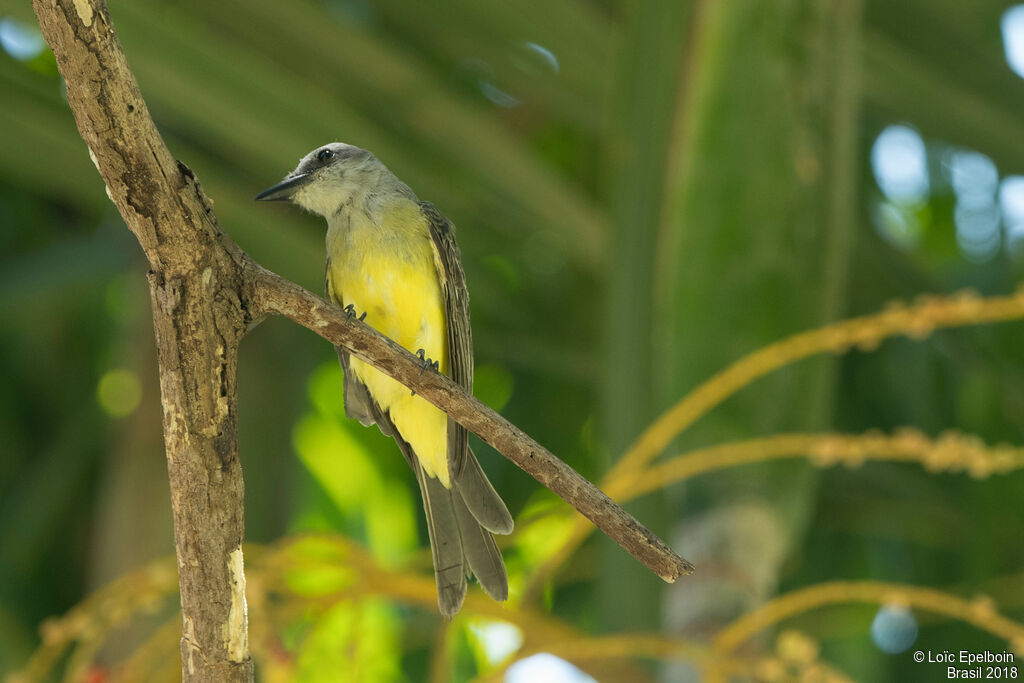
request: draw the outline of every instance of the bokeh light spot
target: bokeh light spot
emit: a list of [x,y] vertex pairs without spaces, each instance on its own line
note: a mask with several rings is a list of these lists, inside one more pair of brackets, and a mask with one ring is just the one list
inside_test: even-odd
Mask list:
[[908,649],[916,640],[918,633],[918,625],[910,609],[901,605],[883,605],[877,612],[872,622],[870,629],[872,640],[879,649],[889,654],[898,654]]
[[503,108],[514,108],[520,104],[520,100],[514,96],[502,90],[492,83],[485,80],[480,80],[479,87],[482,94],[493,103]]
[[874,143],[871,153],[871,163],[878,186],[889,200],[903,204],[917,204],[927,200],[929,193],[929,181],[926,149],[923,140],[916,131],[906,125],[892,125],[883,130]]
[[1004,12],[1001,19],[1001,28],[1006,58],[1012,70],[1024,78],[1024,5],[1015,5]]
[[999,196],[1002,213],[1009,222],[1024,222],[1024,176],[1006,176],[1000,185]]
[[97,387],[97,399],[102,409],[111,417],[120,418],[130,415],[137,409],[141,399],[141,383],[137,375],[133,371],[121,368],[117,368],[109,371],[102,376]]
[[957,150],[950,153],[945,160],[949,168],[953,189],[957,198],[957,203],[971,207],[986,207],[994,201],[999,181],[998,171],[993,161],[985,155],[974,151]]
[[968,259],[977,262],[985,262],[990,260],[998,253],[1001,242],[1000,225],[998,208],[993,202],[986,206],[974,207],[958,204],[954,212],[957,244]]
[[1019,258],[1024,254],[1024,176],[1007,176],[1001,183],[999,193],[999,202],[1006,233],[1006,240],[1012,255]]
[[46,45],[38,29],[8,17],[0,20],[0,47],[12,57],[20,61],[28,61],[42,53]]
[[543,46],[533,42],[527,42],[523,44],[527,50],[539,56],[543,61],[553,72],[558,73],[560,69],[559,61],[554,53],[550,50]]
[[999,187],[999,174],[994,162],[987,156],[971,150],[951,150],[943,155],[943,165],[948,171],[956,198],[954,214],[957,243],[965,257],[972,262],[981,263],[991,260],[999,251],[1001,245],[1000,212],[997,203],[997,194]]
[[597,683],[594,679],[567,661],[548,653],[541,653],[516,662],[508,669],[505,679],[505,683]]
[[485,656],[490,664],[496,665],[502,662],[521,647],[523,640],[522,633],[518,627],[506,622],[481,620],[469,624],[468,628],[479,641]]

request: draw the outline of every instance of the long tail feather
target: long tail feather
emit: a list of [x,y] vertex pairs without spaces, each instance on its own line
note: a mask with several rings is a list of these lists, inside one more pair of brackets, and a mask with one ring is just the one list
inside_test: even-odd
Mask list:
[[492,533],[509,534],[513,528],[513,520],[506,506],[486,476],[472,451],[467,452],[462,469],[455,486],[469,511],[479,524]]
[[470,569],[486,592],[495,600],[504,602],[508,596],[508,584],[506,571],[501,554],[490,532],[481,526],[458,495],[453,495],[455,511],[463,541],[463,548]]
[[449,617],[458,612],[462,605],[467,587],[463,545],[460,530],[460,523],[456,510],[455,496],[436,479],[426,475],[416,460],[416,474],[421,490],[433,557],[437,587],[439,608],[442,614]]

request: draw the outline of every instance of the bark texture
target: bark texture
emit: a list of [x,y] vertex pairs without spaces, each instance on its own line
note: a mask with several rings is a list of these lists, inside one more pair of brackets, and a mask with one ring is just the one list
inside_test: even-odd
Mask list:
[[147,256],[162,398],[164,431],[181,591],[183,636],[181,642],[183,681],[252,681],[254,671],[248,651],[242,550],[244,489],[237,443],[236,368],[238,346],[247,329],[266,314],[284,315],[392,376],[441,408],[576,508],[667,582],[692,571],[693,567],[575,471],[443,375],[422,372],[418,358],[329,303],[255,264],[222,230],[194,174],[170,154],[157,131],[124,56],[103,0],[32,0],[43,35],[56,57],[77,126],[111,198]]
[[185,681],[252,680],[252,663],[248,654],[241,552],[243,533],[243,479],[238,455],[235,374],[237,347],[250,319],[240,300],[242,252],[219,229],[211,206],[189,169],[171,156],[158,133],[120,47],[105,5],[100,2],[35,0],[34,7],[41,29],[56,57],[79,130],[106,185],[107,191],[150,262],[149,280],[159,364],[165,440],[179,570],[183,624],[181,648]]

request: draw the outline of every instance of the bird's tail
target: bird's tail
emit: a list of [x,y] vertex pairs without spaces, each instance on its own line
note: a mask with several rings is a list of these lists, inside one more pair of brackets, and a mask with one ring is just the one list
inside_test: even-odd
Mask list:
[[501,554],[491,533],[510,533],[513,526],[511,515],[487,479],[474,455],[469,451],[461,474],[453,482],[452,489],[447,489],[436,479],[425,474],[417,459],[412,459],[421,491],[431,544],[440,612],[451,617],[461,608],[466,589],[466,578],[471,572],[494,600],[505,601],[508,595],[507,575]]
[[[465,595],[467,575],[472,572],[489,595],[500,602],[506,600],[508,593],[507,575],[501,554],[494,541],[492,533],[507,534],[513,530],[513,520],[502,500],[488,480],[472,451],[467,449],[462,469],[453,480],[451,489],[445,488],[438,479],[426,475],[416,455],[389,418],[369,396],[360,396],[368,424],[376,423],[384,434],[393,438],[416,475],[420,487],[429,533],[441,614],[451,617],[460,610]],[[349,379],[346,372],[345,386],[359,387],[365,395],[365,388]],[[339,350],[342,366],[348,371],[347,356]],[[349,393],[345,393],[348,407]]]

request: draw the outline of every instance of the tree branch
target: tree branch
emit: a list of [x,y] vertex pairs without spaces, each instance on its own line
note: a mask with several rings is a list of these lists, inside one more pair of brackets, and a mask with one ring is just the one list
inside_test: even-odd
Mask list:
[[253,288],[248,295],[253,313],[283,315],[347,350],[395,379],[438,407],[575,508],[637,559],[667,582],[674,582],[680,575],[692,573],[693,567],[595,486],[523,432],[444,375],[434,372],[422,373],[422,362],[404,348],[358,320],[352,319],[341,309],[252,262],[252,267],[245,279]]
[[147,256],[159,366],[166,448],[181,592],[183,632],[181,650],[184,681],[252,681],[253,671],[248,652],[242,555],[243,521],[243,482],[238,454],[235,370],[239,342],[255,320],[271,313],[286,316],[397,379],[456,419],[569,503],[667,582],[694,568],[574,470],[441,374],[421,372],[421,364],[412,354],[329,303],[254,263],[219,227],[211,205],[191,171],[171,156],[155,127],[121,49],[103,0],[32,0],[42,33],[56,56],[76,123],[112,199]]
[[106,7],[101,0],[34,0],[33,5],[43,35],[52,49],[67,87],[67,97],[79,130],[117,208],[144,251],[151,267],[149,278],[159,366],[165,440],[181,594],[183,636],[181,642],[183,681],[252,681],[253,669],[248,652],[241,542],[243,538],[243,480],[238,456],[235,371],[238,345],[251,319],[238,294],[243,291],[241,250],[221,232],[210,205],[191,172],[171,156],[156,129],[115,35]]

